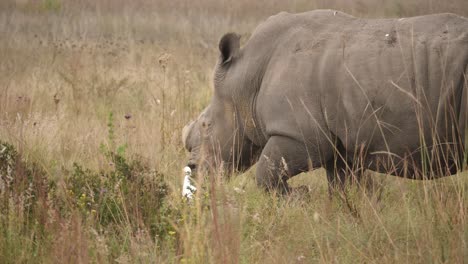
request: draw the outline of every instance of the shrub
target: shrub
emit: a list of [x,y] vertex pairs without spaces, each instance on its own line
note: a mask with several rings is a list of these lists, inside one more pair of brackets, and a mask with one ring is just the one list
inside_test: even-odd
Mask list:
[[162,174],[149,168],[136,159],[129,161],[124,157],[113,152],[106,153],[113,165],[111,171],[102,171],[96,172],[85,168],[75,163],[69,177],[66,181],[66,188],[73,207],[80,211],[86,219],[96,220],[98,224],[105,227],[112,224],[129,223],[136,231],[142,224],[150,229],[152,237],[164,237],[171,228],[164,218],[172,213],[166,201],[168,193],[168,187]]
[[45,172],[40,166],[35,163],[28,164],[22,160],[21,156],[11,144],[0,141],[0,205],[1,219],[5,220],[13,213],[22,217],[25,225],[39,221],[39,223],[44,224],[46,220],[47,202],[49,189],[53,187],[53,183],[47,181],[47,177]]
[[[49,224],[55,222],[60,225],[74,219],[80,219],[87,227],[100,232],[114,232],[117,240],[124,240],[129,234],[134,235],[144,230],[159,247],[166,242],[174,243],[175,233],[170,220],[179,218],[179,212],[171,207],[167,201],[169,190],[162,173],[148,167],[137,157],[128,160],[121,148],[119,153],[112,151],[103,153],[108,160],[113,165],[111,169],[95,171],[74,163],[70,170],[62,170],[66,176],[62,182],[53,182],[42,168],[34,163],[24,161],[19,153],[11,144],[0,142],[0,229],[7,233],[16,234],[22,234],[23,238],[18,238],[19,244],[25,238],[32,236],[41,241],[53,241],[44,231],[55,229]],[[4,246],[5,252],[0,252],[0,256],[15,258]],[[11,243],[10,238],[5,237],[0,243]],[[54,219],[50,218],[51,214],[55,215]]]

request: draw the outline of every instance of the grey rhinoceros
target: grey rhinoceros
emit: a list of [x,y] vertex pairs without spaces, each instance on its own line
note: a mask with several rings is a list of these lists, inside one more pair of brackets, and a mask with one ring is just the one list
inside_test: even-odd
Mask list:
[[271,17],[259,25],[244,46],[240,48],[240,36],[234,33],[224,34],[219,43],[220,58],[214,69],[214,93],[210,103],[197,119],[184,128],[182,137],[185,147],[190,153],[189,165],[194,169],[217,169],[224,168],[224,172],[243,171],[256,163],[256,182],[267,190],[288,191],[287,179],[302,172],[321,167],[325,168],[330,186],[340,186],[349,175],[359,176],[365,169],[413,179],[431,179],[454,174],[463,167],[468,81],[468,19],[454,14],[439,14],[397,19],[360,19],[335,10],[316,10],[298,14],[281,13]]

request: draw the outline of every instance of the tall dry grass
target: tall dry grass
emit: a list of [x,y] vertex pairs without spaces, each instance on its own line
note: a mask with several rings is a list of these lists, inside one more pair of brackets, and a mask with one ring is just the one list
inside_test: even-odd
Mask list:
[[[468,259],[468,234],[467,225],[468,183],[467,174],[429,182],[416,182],[383,175],[372,175],[365,190],[350,188],[349,199],[353,207],[338,198],[328,200],[324,172],[319,171],[300,176],[291,183],[309,185],[310,193],[281,198],[265,193],[255,187],[251,171],[227,181],[207,180],[205,192],[199,192],[195,204],[187,205],[180,199],[181,171],[186,156],[179,138],[184,124],[200,112],[210,100],[212,68],[217,58],[217,44],[221,35],[229,31],[242,33],[244,42],[259,22],[280,11],[297,12],[319,8],[334,8],[362,17],[397,17],[451,11],[468,17],[468,4],[463,0],[441,1],[347,1],[343,0],[329,1],[217,1],[213,0],[191,1],[126,1],[120,0],[78,1],[40,0],[0,1],[0,140],[12,143],[21,155],[24,165],[16,167],[14,175],[24,180],[16,181],[7,177],[12,191],[0,188],[2,211],[0,218],[0,263],[27,262],[104,262],[132,263],[136,262],[233,263],[360,263],[418,262],[463,263]],[[108,156],[106,149],[121,151],[128,160],[138,160],[164,177],[170,191],[161,209],[156,209],[157,201],[134,190],[156,190],[152,172],[146,170],[134,172],[145,181],[139,182],[117,169],[115,156]],[[92,185],[108,184],[107,175],[123,176],[122,181],[114,182],[111,203],[90,199]],[[112,220],[102,222],[106,206],[115,204],[120,211],[111,211]],[[79,173],[73,163],[80,164],[91,171]],[[156,233],[151,223],[162,224]]]

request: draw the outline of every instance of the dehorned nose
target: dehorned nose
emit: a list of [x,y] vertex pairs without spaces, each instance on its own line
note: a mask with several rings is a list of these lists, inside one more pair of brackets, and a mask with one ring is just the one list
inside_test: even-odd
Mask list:
[[182,138],[183,146],[187,148],[187,139],[192,127],[194,122],[192,120],[188,125],[184,126],[183,130],[182,131]]

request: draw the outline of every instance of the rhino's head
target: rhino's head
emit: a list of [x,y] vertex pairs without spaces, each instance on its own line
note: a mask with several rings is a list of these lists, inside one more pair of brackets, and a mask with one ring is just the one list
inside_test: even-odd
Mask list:
[[196,120],[192,121],[184,127],[182,134],[182,139],[184,146],[190,153],[188,165],[193,170],[213,172],[214,170],[223,169],[228,174],[234,171],[243,171],[251,166],[255,161],[258,148],[245,136],[241,118],[237,109],[237,105],[233,102],[231,93],[236,89],[237,80],[233,71],[233,63],[238,59],[238,55],[240,51],[239,36],[232,33],[224,35],[219,44],[220,56],[214,72],[214,95],[208,107],[206,107]]

